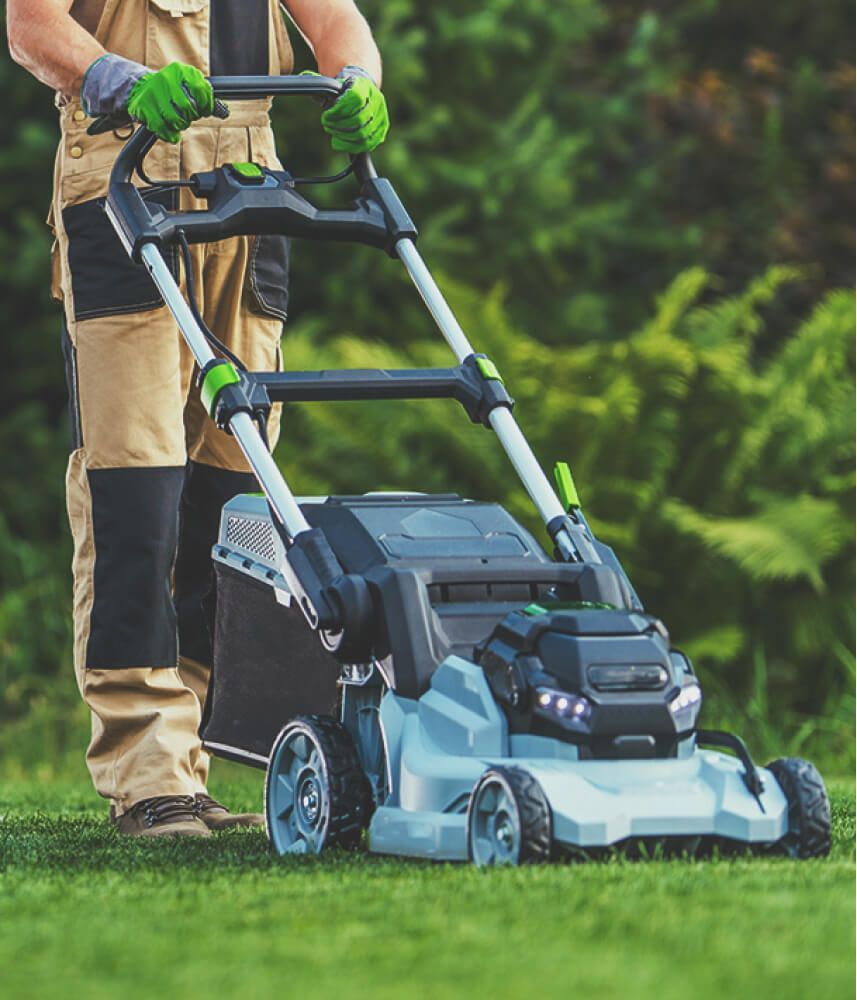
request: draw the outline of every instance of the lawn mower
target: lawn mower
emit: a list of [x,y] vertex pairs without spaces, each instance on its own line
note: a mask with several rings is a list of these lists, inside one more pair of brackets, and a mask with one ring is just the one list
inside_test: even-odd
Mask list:
[[[363,845],[374,853],[499,865],[626,851],[760,850],[807,859],[830,851],[830,808],[823,781],[812,763],[788,757],[759,768],[736,735],[698,728],[702,688],[688,657],[672,646],[665,624],[645,610],[613,551],[594,536],[584,516],[568,465],[557,463],[555,492],[512,415],[513,401],[493,361],[473,349],[416,249],[417,230],[388,179],[379,177],[368,154],[357,155],[333,181],[352,175],[360,189],[347,208],[319,209],[298,192],[302,178],[252,163],[228,163],[184,181],[201,206],[181,212],[156,203],[142,164],[156,137],[140,127],[121,150],[111,175],[106,211],[129,256],[147,269],[198,363],[201,397],[212,419],[238,442],[263,491],[226,502],[213,555],[217,594],[213,623],[214,664],[200,736],[211,753],[266,770],[264,806],[270,842],[281,855]],[[401,261],[458,363],[443,369],[248,372],[202,321],[191,286],[184,296],[166,259],[176,246],[264,234],[370,245]],[[547,550],[501,506],[488,501],[411,492],[295,497],[270,453],[264,428],[273,402],[456,399],[471,421],[494,431],[547,531]],[[218,115],[229,114],[222,101],[284,96],[336,99],[344,84],[322,76],[212,78]]]

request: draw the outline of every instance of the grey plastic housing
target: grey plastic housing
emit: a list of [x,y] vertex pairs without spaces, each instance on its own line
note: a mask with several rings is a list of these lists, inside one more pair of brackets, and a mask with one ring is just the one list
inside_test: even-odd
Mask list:
[[[458,619],[471,619],[488,582],[514,584],[480,603],[492,611],[478,628],[490,631],[509,609],[522,607],[517,587],[528,578],[531,586],[571,586],[533,539],[496,505],[411,494],[354,498],[300,498],[301,507],[312,524],[338,520],[331,509],[345,506],[365,532],[361,545],[332,542],[340,559],[368,575],[397,572],[413,583],[423,602],[410,602],[402,611],[431,622],[431,670],[426,686],[405,697],[398,689],[394,655],[342,671],[343,716],[375,790],[376,806],[368,831],[372,852],[448,860],[467,859],[467,808],[472,789],[486,768],[500,764],[524,768],[538,780],[550,804],[555,844],[570,850],[607,847],[632,838],[720,839],[747,844],[773,844],[788,831],[787,799],[772,775],[760,769],[763,789],[758,801],[746,788],[738,758],[696,747],[692,734],[679,742],[673,757],[645,759],[582,759],[577,745],[545,735],[513,732],[489,685],[485,670],[454,650],[454,639],[468,632]],[[240,496],[225,505],[214,559],[273,589],[282,605],[290,601],[286,584],[276,569],[280,553],[264,497]],[[672,656],[668,665],[673,681],[686,674],[683,657]],[[435,539],[442,549],[434,566],[425,567],[425,551]],[[264,763],[265,754],[249,755],[231,754],[250,763]],[[220,746],[214,751],[229,757],[229,747]],[[476,573],[477,584],[463,582]]]
[[566,850],[603,848],[636,838],[693,840],[714,838],[748,844],[766,844],[778,841],[788,830],[788,805],[780,786],[769,772],[760,768],[764,788],[758,802],[744,786],[741,761],[726,754],[695,748],[691,737],[676,758],[641,760],[579,760],[574,746],[541,736],[510,734],[480,668],[454,655],[443,662],[432,679],[431,689],[416,702],[387,693],[381,702],[379,715],[387,757],[389,794],[373,814],[368,832],[372,852],[446,860],[467,860],[467,806],[472,789],[486,768],[501,765],[523,768],[538,780],[551,808],[554,842]]
[[[498,504],[442,495],[403,493],[321,498],[298,498],[301,510],[311,528],[321,529],[344,572],[366,580],[377,609],[374,656],[386,664],[388,683],[404,697],[417,697],[424,692],[437,665],[450,653],[471,657],[476,644],[486,639],[506,614],[532,602],[551,598],[623,604],[624,592],[617,574],[604,565],[554,563],[525,528]],[[241,496],[227,504],[222,515],[220,536],[213,553],[215,560],[225,561],[275,585],[283,601],[289,601],[288,588],[277,568],[282,565],[282,547],[273,533],[265,497]]]

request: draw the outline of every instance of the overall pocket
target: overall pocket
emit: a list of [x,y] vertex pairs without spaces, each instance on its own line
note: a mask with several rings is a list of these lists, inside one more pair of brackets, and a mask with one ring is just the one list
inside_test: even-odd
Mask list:
[[172,62],[177,61],[198,67],[204,74],[209,75],[208,54],[209,3],[205,0],[148,0],[146,32],[145,64],[152,69],[160,69]]
[[263,235],[254,237],[251,242],[245,289],[245,301],[251,312],[279,319],[283,322],[287,321],[290,242],[287,237],[278,235]]
[[[74,307],[74,319],[78,321],[96,317],[148,311],[162,307],[163,301],[145,268],[130,259],[103,210],[104,198],[95,198],[63,209],[63,222],[68,242],[68,259]],[[175,190],[150,193],[146,199],[168,208],[175,208],[176,194]],[[173,273],[177,275],[176,249],[172,248],[165,255]]]

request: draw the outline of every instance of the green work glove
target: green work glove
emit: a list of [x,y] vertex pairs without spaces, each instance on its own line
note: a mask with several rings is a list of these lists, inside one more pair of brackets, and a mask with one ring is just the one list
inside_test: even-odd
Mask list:
[[201,71],[194,67],[174,61],[162,69],[142,76],[134,85],[130,93],[127,104],[128,113],[161,139],[173,143],[179,141],[181,131],[185,129],[194,121],[213,112],[214,98],[211,86]]
[[380,90],[364,70],[358,67],[346,66],[336,77],[348,83],[348,88],[321,116],[322,126],[331,137],[333,149],[354,154],[372,151],[383,142],[389,129],[389,118],[385,98]]

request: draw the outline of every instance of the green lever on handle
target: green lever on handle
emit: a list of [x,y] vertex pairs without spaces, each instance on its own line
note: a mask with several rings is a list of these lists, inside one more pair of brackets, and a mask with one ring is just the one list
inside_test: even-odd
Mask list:
[[554,467],[554,475],[561,501],[566,510],[579,509],[581,505],[578,493],[568,464],[564,462],[557,462]]

